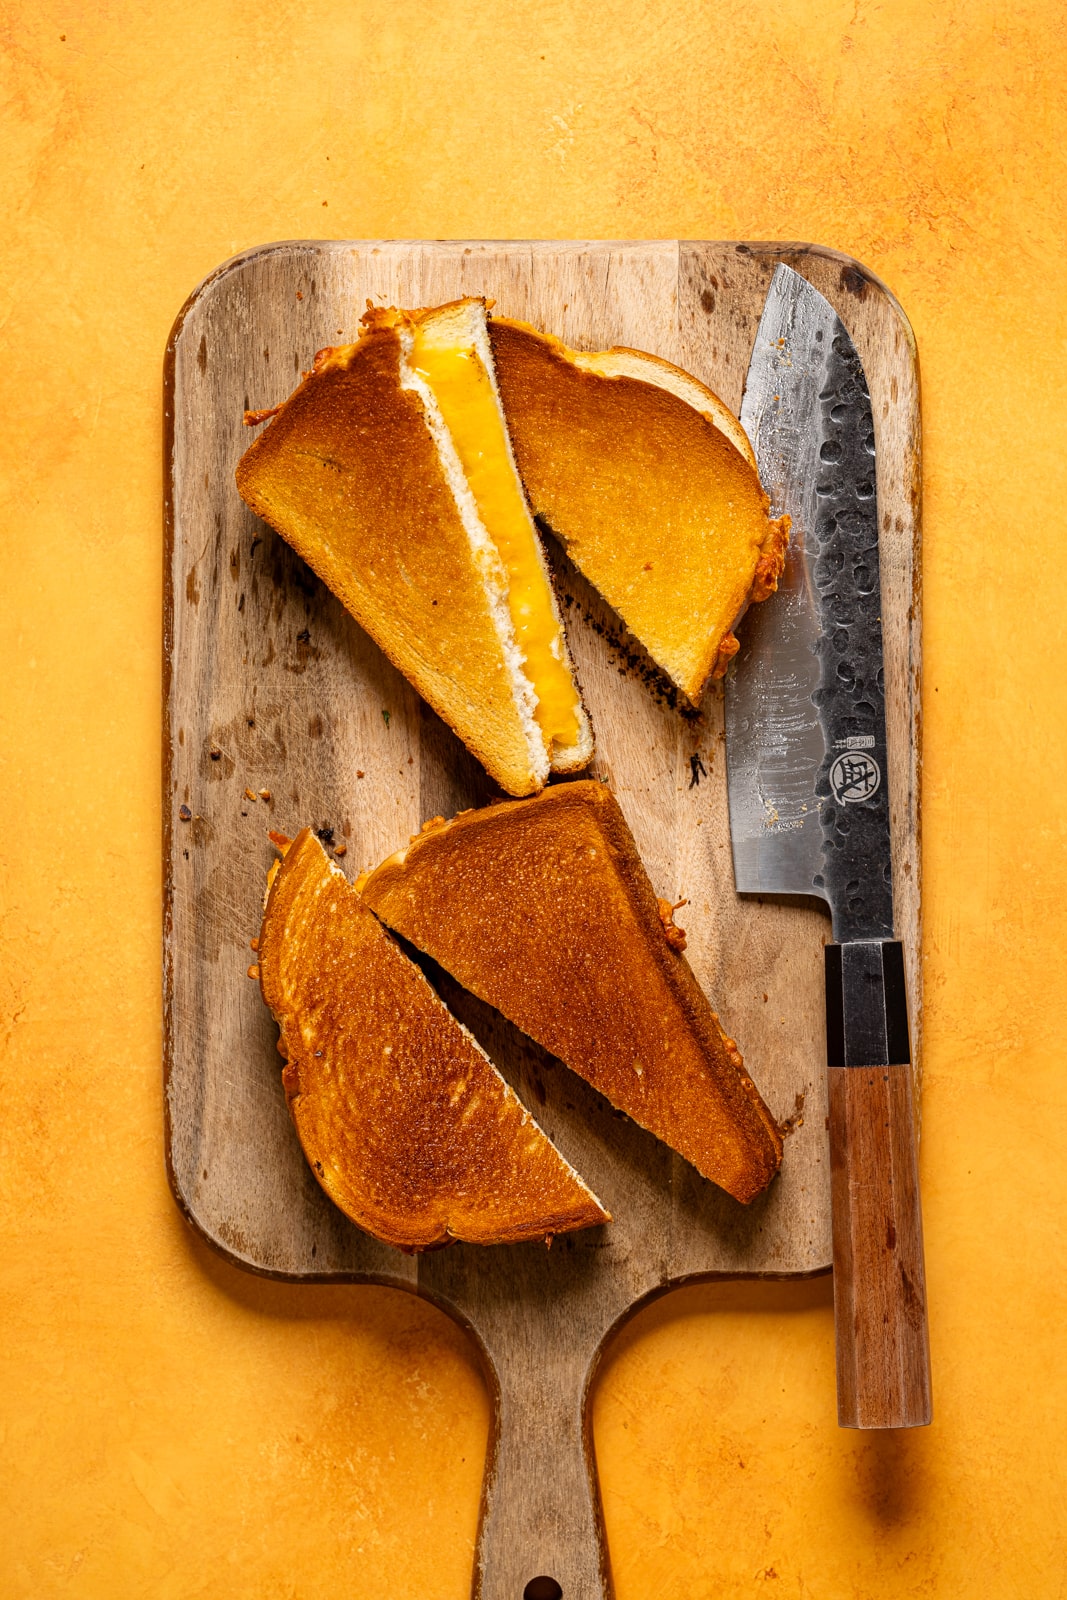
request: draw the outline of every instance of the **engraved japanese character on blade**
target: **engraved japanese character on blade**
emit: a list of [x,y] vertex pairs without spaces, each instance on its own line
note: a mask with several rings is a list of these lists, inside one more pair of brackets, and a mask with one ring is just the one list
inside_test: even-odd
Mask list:
[[829,782],[835,799],[841,804],[859,804],[872,799],[881,786],[881,769],[873,757],[861,751],[840,754],[830,767]]

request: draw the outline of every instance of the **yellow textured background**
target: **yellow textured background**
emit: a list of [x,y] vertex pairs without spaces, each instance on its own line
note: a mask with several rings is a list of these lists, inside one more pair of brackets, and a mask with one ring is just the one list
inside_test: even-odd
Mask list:
[[2,1242],[0,1589],[3,1596],[269,1600],[335,1593],[443,1600],[467,1595],[487,1418],[484,1388],[466,1341],[440,1315],[389,1291],[268,1286],[212,1260],[181,1224],[164,1182],[160,1082],[160,361],[170,322],[197,279],[237,249],[278,238],[329,236],[691,236],[814,240],[857,255],[898,293],[918,335],[925,405],[925,831],[927,1029],[924,1174],[937,1421],[929,1431],[880,1439],[835,1428],[829,1283],[691,1289],[647,1312],[617,1345],[596,1394],[596,1433],[619,1600],[819,1597],[1064,1596],[1064,1152],[1064,678],[1065,42],[1062,0],[783,0],[740,8],[714,0],[514,0],[502,9],[462,0],[351,0],[344,6],[226,0],[5,0],[0,400],[3,531],[0,994]]

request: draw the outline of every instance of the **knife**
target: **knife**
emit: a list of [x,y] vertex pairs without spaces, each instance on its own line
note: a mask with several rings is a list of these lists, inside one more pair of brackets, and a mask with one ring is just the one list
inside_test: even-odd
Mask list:
[[748,371],[741,413],[774,514],[791,516],[790,544],[778,594],[746,614],[743,642],[726,681],[725,719],[730,819],[736,890],[740,893],[818,896],[830,906],[833,940],[825,949],[826,1007],[838,1412],[842,1427],[889,1428],[926,1425],[931,1417],[926,1296],[903,951],[894,929],[879,566],[875,436],[869,392],[858,352],[832,306],[799,273],[779,264],[770,285]]

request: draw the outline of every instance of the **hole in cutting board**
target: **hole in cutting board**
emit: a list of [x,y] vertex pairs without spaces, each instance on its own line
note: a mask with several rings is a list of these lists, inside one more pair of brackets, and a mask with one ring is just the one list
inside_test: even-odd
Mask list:
[[523,1600],[562,1600],[563,1591],[558,1582],[549,1576],[539,1576],[530,1580],[526,1585],[523,1592]]

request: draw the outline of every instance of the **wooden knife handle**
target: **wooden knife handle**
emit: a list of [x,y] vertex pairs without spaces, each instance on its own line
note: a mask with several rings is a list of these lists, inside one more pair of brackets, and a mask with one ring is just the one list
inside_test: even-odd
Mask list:
[[926,1293],[916,1140],[902,948],[895,940],[827,946],[827,1017],[830,1141],[838,1407],[839,1425],[866,1429],[923,1426],[932,1420]]
[[612,1600],[605,1541],[585,1408],[586,1373],[564,1362],[563,1370],[549,1371],[533,1356],[525,1371],[498,1370],[494,1436],[487,1463],[472,1600]]

